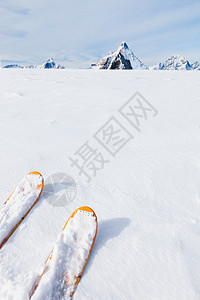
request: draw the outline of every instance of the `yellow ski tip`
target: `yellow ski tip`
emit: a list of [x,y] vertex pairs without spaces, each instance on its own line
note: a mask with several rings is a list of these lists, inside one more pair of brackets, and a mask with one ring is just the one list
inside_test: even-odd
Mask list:
[[41,192],[42,192],[44,184],[44,179],[42,175],[42,174],[37,171],[33,171],[27,174],[30,175],[40,175],[38,176],[42,177],[42,184],[38,185],[37,189],[41,190]]
[[91,208],[87,206],[82,206],[84,207],[81,207],[75,210],[71,215],[64,226],[62,230],[63,231],[64,231],[67,225],[69,220],[74,217],[78,210],[79,212],[79,210],[82,211],[93,213],[94,218],[95,217],[97,223],[97,217],[95,213]]

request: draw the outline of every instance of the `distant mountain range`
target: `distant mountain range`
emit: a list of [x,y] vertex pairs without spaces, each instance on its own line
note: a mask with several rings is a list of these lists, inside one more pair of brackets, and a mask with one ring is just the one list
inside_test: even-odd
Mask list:
[[23,67],[17,64],[10,64],[3,67],[4,68],[17,68],[24,69],[22,68],[35,69],[65,69],[65,67],[55,63],[53,58],[49,58],[44,64],[40,65],[30,65]]
[[191,64],[186,58],[179,55],[175,55],[168,59],[164,62],[163,63],[159,63],[150,68],[150,70],[200,70],[200,63],[198,62],[194,62],[196,63]]
[[150,68],[152,70],[190,70],[194,69],[192,65],[186,58],[182,57],[179,55],[175,55],[168,59],[163,63],[159,63]]
[[91,65],[92,68],[103,69],[115,69],[120,70],[127,69],[150,70],[200,70],[200,63],[196,62],[192,64],[187,60],[179,55],[177,55],[173,56],[164,62],[159,63],[151,67],[147,67],[142,61],[135,56],[132,50],[128,47],[127,43],[123,42],[122,42],[120,46],[117,50],[108,52],[108,55],[102,58],[95,63]]
[[[131,70],[135,69],[140,70],[200,70],[200,62],[197,61],[192,64],[185,58],[179,55],[175,55],[168,59],[164,62],[157,63],[157,64],[151,67],[147,67],[133,52],[128,46],[126,42],[123,41],[117,50],[111,51],[105,56],[97,61],[90,66],[95,69],[121,70]],[[45,69],[64,69],[65,67],[55,63],[54,59],[50,58],[44,64],[40,65],[31,65],[23,67],[17,64],[12,64],[4,66],[4,68],[14,68]]]

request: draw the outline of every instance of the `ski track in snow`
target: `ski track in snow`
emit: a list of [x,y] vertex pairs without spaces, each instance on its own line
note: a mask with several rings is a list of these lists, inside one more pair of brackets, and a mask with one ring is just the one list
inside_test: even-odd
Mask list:
[[[92,207],[96,213],[99,221],[99,228],[95,244],[86,268],[74,296],[74,300],[110,300],[114,299],[147,300],[198,300],[200,296],[200,125],[199,117],[200,107],[200,81],[198,72],[127,71],[61,70],[11,70],[0,70],[0,132],[1,140],[0,155],[1,181],[0,208],[24,175],[34,170],[40,171],[45,178],[56,172],[62,172],[71,175],[77,183],[77,195],[74,201],[64,207],[55,207],[50,205],[44,195],[0,251],[0,300],[27,300],[34,281],[41,272],[57,238],[69,216],[78,207],[85,205]],[[135,137],[113,158],[93,139],[93,135],[111,116],[115,116]],[[71,166],[69,159],[87,140],[110,160],[90,183],[86,183],[83,177],[79,176],[76,168]],[[138,90],[158,111],[158,115],[142,123],[142,129],[139,133],[118,113],[118,109]]]

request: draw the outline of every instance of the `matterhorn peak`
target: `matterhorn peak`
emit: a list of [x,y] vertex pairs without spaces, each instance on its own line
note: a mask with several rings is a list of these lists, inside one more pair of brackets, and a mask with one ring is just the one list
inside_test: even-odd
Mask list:
[[129,48],[126,42],[124,41],[123,41],[120,46],[120,47],[125,49],[129,49]]
[[54,60],[51,56],[47,61],[47,62],[51,63],[55,61]]
[[95,67],[99,69],[113,69],[117,70],[132,69],[148,69],[133,53],[133,51],[128,47],[127,43],[123,41],[120,45],[118,49],[114,51],[110,51],[107,56],[104,57],[99,60],[96,64],[92,64],[92,67]]

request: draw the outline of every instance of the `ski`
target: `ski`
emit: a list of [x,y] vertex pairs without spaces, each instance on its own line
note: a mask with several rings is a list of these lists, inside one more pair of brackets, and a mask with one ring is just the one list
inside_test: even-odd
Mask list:
[[63,299],[67,300],[72,299],[74,293],[80,280],[90,255],[94,244],[97,232],[97,216],[91,208],[85,206],[77,209],[70,217],[66,223],[61,233],[60,233],[52,251],[47,261],[43,272],[36,280],[30,293],[29,299],[34,300],[54,300]]
[[42,176],[39,172],[35,171],[26,175],[18,185],[14,191],[8,199],[2,206],[0,209],[0,250],[2,247],[17,228],[28,214],[39,199],[42,192],[43,188],[44,181]]

